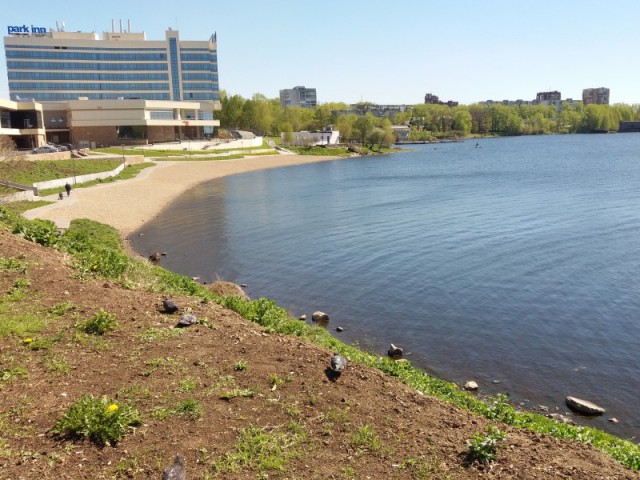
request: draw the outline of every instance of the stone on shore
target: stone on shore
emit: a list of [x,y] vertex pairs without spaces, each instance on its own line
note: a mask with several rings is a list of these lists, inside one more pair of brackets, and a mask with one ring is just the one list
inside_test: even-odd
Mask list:
[[304,321],[306,321],[307,317],[306,314],[302,314],[301,316],[300,314],[299,320]]
[[470,391],[477,391],[479,387],[477,383],[474,381],[470,381],[472,380],[468,381],[464,384],[464,389]]
[[570,418],[564,415],[556,413],[551,413],[553,414],[548,414],[547,417],[555,420],[561,423],[572,425],[576,425],[576,423]]
[[244,291],[241,287],[234,283],[220,280],[206,286],[212,292],[218,295],[223,297],[230,296],[234,296],[239,297],[245,300],[250,300],[248,295]]
[[394,359],[402,358],[403,354],[403,349],[394,345],[395,344],[391,343],[388,350],[388,356]]
[[577,412],[587,415],[600,415],[604,414],[606,410],[594,403],[589,401],[576,398],[576,397],[569,396],[565,398],[565,402],[569,408]]
[[322,323],[326,323],[329,321],[329,317],[326,313],[319,311],[317,311],[312,314],[312,320],[313,322]]

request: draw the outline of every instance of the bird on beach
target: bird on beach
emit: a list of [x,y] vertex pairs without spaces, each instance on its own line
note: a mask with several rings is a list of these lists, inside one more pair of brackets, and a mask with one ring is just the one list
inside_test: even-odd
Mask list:
[[174,313],[178,310],[178,306],[177,305],[174,301],[167,298],[166,297],[163,301],[163,307],[165,312],[170,313]]
[[178,453],[175,458],[174,463],[170,466],[165,468],[163,472],[163,480],[186,480],[185,460],[183,455],[180,453]]
[[331,371],[335,374],[339,375],[344,371],[347,365],[347,361],[346,358],[336,353],[331,357],[330,366]]

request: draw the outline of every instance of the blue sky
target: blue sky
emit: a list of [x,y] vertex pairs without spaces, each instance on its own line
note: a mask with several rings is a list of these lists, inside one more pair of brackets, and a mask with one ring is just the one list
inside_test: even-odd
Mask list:
[[[489,99],[533,99],[538,91],[559,90],[564,98],[580,99],[583,88],[604,86],[611,89],[611,103],[640,104],[640,63],[637,52],[640,3],[636,0],[611,0],[607,2],[587,0],[459,0],[455,2],[424,0],[385,1],[379,0],[325,0],[321,2],[286,0],[245,0],[241,2],[210,0],[138,0],[78,1],[32,0],[28,2],[13,2],[2,14],[3,37],[7,35],[7,26],[26,24],[50,28],[64,21],[66,31],[111,31],[111,21],[131,21],[132,31],[145,31],[149,40],[164,40],[167,27],[179,30],[181,40],[206,40],[217,31],[220,89],[247,97],[259,92],[270,98],[277,97],[280,89],[301,85],[317,88],[318,102],[340,101],[351,103],[363,100],[384,104],[422,104],[426,92],[466,104]],[[0,98],[9,98],[3,48],[0,61]]]

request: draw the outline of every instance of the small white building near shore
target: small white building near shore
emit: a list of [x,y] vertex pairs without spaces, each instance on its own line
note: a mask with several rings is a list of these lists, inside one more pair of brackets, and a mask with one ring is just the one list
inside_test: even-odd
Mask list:
[[339,131],[333,130],[331,126],[325,128],[320,132],[301,131],[299,132],[281,132],[281,138],[284,145],[304,146],[335,145],[339,143]]

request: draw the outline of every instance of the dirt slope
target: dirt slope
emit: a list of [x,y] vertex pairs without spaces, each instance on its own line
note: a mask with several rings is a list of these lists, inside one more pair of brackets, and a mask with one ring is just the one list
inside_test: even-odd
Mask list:
[[[184,311],[188,309],[213,325],[173,329],[180,315],[161,312],[162,295],[120,288],[111,282],[91,280],[79,281],[64,255],[0,231],[0,258],[19,257],[28,263],[27,273],[3,271],[0,275],[0,295],[5,295],[19,278],[28,278],[31,303],[41,310],[67,301],[74,306],[64,316],[52,318],[34,338],[59,338],[48,348],[33,350],[24,345],[24,339],[13,336],[0,338],[0,371],[14,371],[17,365],[28,370],[28,376],[4,377],[0,384],[0,479],[24,479],[162,478],[162,471],[180,451],[186,456],[187,479],[218,478],[320,479],[337,478],[396,478],[639,479],[638,475],[593,448],[502,426],[508,432],[504,447],[491,467],[467,463],[467,440],[476,432],[486,432],[488,421],[422,395],[372,369],[351,362],[340,379],[331,382],[325,373],[332,353],[297,338],[271,334],[214,304],[202,304],[191,298],[174,298]],[[82,394],[106,395],[122,402],[134,402],[141,414],[142,424],[113,447],[99,448],[90,443],[56,439],[48,432],[55,422]],[[224,455],[236,451],[236,443],[242,431],[251,426],[272,434],[281,434],[281,458],[288,457],[281,470],[250,464],[215,476],[214,463],[220,471]],[[77,334],[74,324],[95,314],[101,308],[117,316],[119,327],[103,338],[88,339]],[[200,418],[176,413],[175,406],[186,400],[194,400],[202,409]],[[222,399],[223,393],[250,391],[254,396]]]

